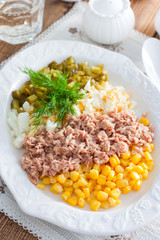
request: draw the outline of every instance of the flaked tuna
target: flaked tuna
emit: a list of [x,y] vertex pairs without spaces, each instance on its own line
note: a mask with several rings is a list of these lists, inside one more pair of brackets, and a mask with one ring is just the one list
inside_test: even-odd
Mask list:
[[44,129],[40,131],[33,137],[26,136],[24,145],[25,151],[22,157],[22,167],[27,173],[30,179],[33,183],[37,183],[39,176],[53,176],[58,173],[72,171],[78,168],[81,163],[85,163],[88,167],[91,163],[103,164],[107,163],[110,157],[115,154],[119,156],[124,153],[128,152],[130,145],[136,145],[134,152],[142,153],[142,147],[145,146],[153,141],[154,134],[150,126],[144,126],[143,124],[139,123],[137,117],[127,110],[118,112],[116,110],[104,115],[100,115],[99,113],[83,114],[77,118],[74,116],[68,116],[67,121],[69,124],[57,132],[48,132]]

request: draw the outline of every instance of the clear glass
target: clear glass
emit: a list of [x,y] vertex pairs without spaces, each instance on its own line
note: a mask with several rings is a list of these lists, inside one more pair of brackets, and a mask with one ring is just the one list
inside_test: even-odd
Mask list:
[[41,31],[43,23],[43,14],[44,10],[45,0],[0,0],[0,40],[13,44],[17,44],[24,43],[30,41]]

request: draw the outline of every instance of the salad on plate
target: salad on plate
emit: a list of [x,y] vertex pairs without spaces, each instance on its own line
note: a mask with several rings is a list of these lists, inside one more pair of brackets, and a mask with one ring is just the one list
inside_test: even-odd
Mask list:
[[69,57],[61,63],[53,61],[46,67],[37,72],[27,67],[19,69],[29,76],[29,80],[25,82],[21,88],[13,91],[11,107],[7,119],[14,146],[19,149],[23,148],[24,152],[21,158],[21,164],[31,182],[36,185],[39,189],[43,190],[47,187],[55,194],[60,194],[62,199],[70,205],[82,208],[89,203],[91,210],[96,211],[101,208],[105,209],[117,206],[120,202],[120,198],[121,194],[127,194],[131,191],[139,191],[142,185],[142,181],[147,179],[150,171],[154,168],[154,162],[151,154],[154,148],[153,142],[154,138],[154,132],[145,112],[139,120],[135,113],[136,102],[131,100],[131,95],[125,91],[124,86],[112,86],[109,81],[107,71],[103,69],[103,64],[95,65],[90,67],[89,62],[76,63],[73,57]]

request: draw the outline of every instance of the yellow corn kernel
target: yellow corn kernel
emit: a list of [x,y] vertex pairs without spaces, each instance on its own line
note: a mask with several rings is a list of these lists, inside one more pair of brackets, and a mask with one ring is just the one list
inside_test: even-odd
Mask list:
[[130,192],[132,188],[132,187],[128,185],[128,186],[125,187],[121,189],[121,192],[124,194],[126,194]]
[[80,178],[85,178],[83,179],[87,180],[86,173],[82,173],[84,174],[80,174]]
[[98,191],[93,191],[93,197],[96,198],[97,194]]
[[128,185],[128,180],[126,179],[121,179],[117,180],[116,184],[118,188],[122,188]]
[[74,187],[64,187],[64,191],[66,192],[70,192],[72,194],[74,189],[72,188]]
[[89,178],[89,183],[93,183],[92,184],[94,187],[97,183],[96,180],[90,179]]
[[74,182],[76,183],[73,183],[73,187],[74,189],[79,188],[79,186],[78,182]]
[[93,168],[90,172],[90,178],[95,180],[98,179],[99,174],[98,170],[94,169]]
[[114,176],[112,180],[114,182],[118,181],[117,180],[117,176]]
[[126,153],[121,155],[122,158],[126,160],[127,159],[129,159],[131,154],[129,150],[127,153],[126,151]]
[[92,182],[89,182],[87,187],[89,188],[90,192],[92,192],[94,188],[94,186]]
[[142,175],[142,177],[145,181],[148,177],[148,173],[149,174],[147,169],[144,169]]
[[75,182],[79,179],[80,175],[80,173],[76,171],[72,171],[70,174],[70,177],[73,182]]
[[116,154],[113,155],[113,156],[115,159],[118,165],[119,163],[120,165],[120,160]]
[[110,188],[111,189],[117,188],[116,187],[116,183],[115,183],[111,181],[107,181],[106,184],[106,186]]
[[144,126],[148,126],[150,124],[148,120],[149,119],[147,119],[144,117],[142,117],[139,122],[140,123],[144,125]]
[[112,169],[107,178],[107,180],[111,181],[114,177],[115,175],[115,171],[113,170]]
[[78,206],[81,208],[83,208],[85,205],[85,200],[83,198],[79,198],[78,202]]
[[142,183],[142,179],[141,181],[140,179],[136,181],[133,187],[134,192],[135,191],[139,191],[140,188]]
[[151,153],[152,151],[152,149],[151,144],[148,144],[148,145],[144,147],[144,150],[147,152]]
[[110,206],[111,205],[107,202],[102,202],[101,204],[101,208],[106,209],[108,209]]
[[41,183],[37,183],[36,185],[38,189],[39,188],[40,190],[44,190],[46,186],[45,185]]
[[124,169],[128,172],[132,172],[134,167],[134,164],[133,163],[131,164],[127,167]]
[[130,161],[128,164],[128,166],[133,168],[135,165],[134,163]]
[[96,199],[92,196],[89,196],[86,200],[89,205],[93,199],[94,200]]
[[110,197],[109,196],[108,200],[111,207],[115,207],[117,205],[116,202],[117,204],[116,200]]
[[105,176],[108,176],[111,171],[111,167],[109,166],[107,166],[105,165],[102,170],[102,173],[101,174]]
[[76,206],[78,202],[78,200],[76,196],[72,196],[74,197],[69,197],[67,202],[72,206]]
[[150,144],[151,149],[153,152],[154,148],[154,145],[152,144]]
[[123,179],[123,173],[118,173],[117,178],[118,179]]
[[130,172],[126,171],[123,172],[123,177],[124,179],[128,177]]
[[106,201],[108,197],[108,194],[106,192],[102,191],[97,191],[97,195],[96,193],[97,200],[102,201]]
[[100,185],[95,185],[94,187],[94,191],[100,191],[102,188],[102,186]]
[[73,181],[71,179],[67,179],[64,184],[65,187],[71,187],[73,185]]
[[138,164],[141,159],[142,156],[141,155],[137,153],[138,154],[133,155],[130,159],[130,161],[134,163],[134,164]]
[[111,188],[107,187],[104,189],[104,193],[105,192],[109,194],[111,190]]
[[155,165],[153,161],[149,161],[145,164],[148,166],[148,170],[151,171],[153,170],[151,169],[153,169]]
[[130,173],[131,178],[136,181],[136,180],[140,179],[140,177],[138,173],[134,171]]
[[101,204],[99,201],[95,200],[91,200],[90,205],[91,210],[96,211],[100,208]]
[[76,188],[74,192],[75,192],[76,195],[80,198],[81,198],[85,199],[85,195],[81,189],[77,188]]
[[89,184],[88,183],[84,178],[80,178],[77,183],[80,185],[78,186],[85,187]]
[[43,178],[41,174],[40,173],[39,179],[42,180]]
[[64,184],[67,179],[63,173],[57,176],[57,180],[60,184]]
[[83,188],[83,191],[86,199],[87,198],[90,196],[90,192],[89,188]]
[[125,160],[121,159],[121,165],[125,167],[127,167],[128,163],[128,160]]
[[101,174],[100,174],[97,180],[97,183],[100,185],[105,185],[106,181],[106,176],[105,176]]
[[43,184],[48,185],[50,184],[50,178],[48,177],[44,177],[42,181]]
[[139,174],[140,174],[144,171],[142,167],[139,165],[138,165],[134,167],[134,171],[135,171]]
[[122,202],[121,201],[120,199],[116,199],[116,205],[118,205]]
[[145,159],[148,161],[153,161],[153,159],[150,153],[148,152],[144,152]]
[[144,163],[140,163],[139,166],[140,166],[144,169],[147,169],[148,171],[148,166],[143,162]]
[[54,177],[50,177],[50,183],[53,184],[57,182],[57,176],[52,176]]
[[131,189],[135,183],[135,179],[134,181],[133,179],[129,181],[129,185],[131,186]]
[[70,172],[67,172],[63,174],[66,176],[64,177],[69,178],[70,176]]
[[118,188],[116,188],[110,191],[109,196],[116,200],[117,199],[118,199],[121,193],[120,189]]
[[70,192],[66,192],[65,190],[64,194],[63,192],[61,196],[64,201],[67,202],[69,197],[71,196],[71,193]]
[[118,165],[115,167],[115,171],[118,173],[123,173],[124,172],[124,168],[120,165]]
[[117,166],[117,162],[115,158],[114,157],[110,157],[109,162],[111,166],[111,167],[115,168]]
[[99,174],[100,173],[101,167],[99,164],[94,164],[93,169],[98,170]]
[[89,181],[90,177],[90,173],[85,173],[86,179],[85,177],[86,181],[88,179]]
[[125,178],[128,182],[128,184],[130,180],[131,180],[133,179],[129,176]]
[[50,191],[58,194],[58,193],[62,193],[63,192],[63,188],[61,184],[59,183],[55,183],[55,185],[54,183],[50,189]]
[[101,165],[100,166],[100,172],[102,172],[103,168],[107,165],[103,164]]

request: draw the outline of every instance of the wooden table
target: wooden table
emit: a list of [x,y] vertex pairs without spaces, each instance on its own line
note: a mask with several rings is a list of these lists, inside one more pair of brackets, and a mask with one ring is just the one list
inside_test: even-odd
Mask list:
[[[131,0],[131,4],[134,12],[135,14],[136,21],[135,28],[141,32],[146,34],[151,37],[158,37],[157,33],[155,32],[154,23],[155,14],[160,6],[160,1],[158,0]],[[7,217],[4,214],[0,213],[0,239],[5,240],[36,240],[37,238],[32,235],[25,230],[16,223],[15,223]],[[72,8],[73,4],[73,3],[62,2],[59,0],[46,0],[46,3],[44,15],[44,20],[43,31],[54,22],[60,18],[64,15]],[[11,45],[0,41],[0,62],[4,61],[6,59],[19,50],[25,44],[17,45]],[[53,238],[54,240],[54,235]]]

